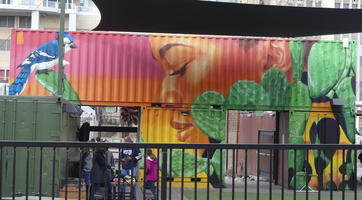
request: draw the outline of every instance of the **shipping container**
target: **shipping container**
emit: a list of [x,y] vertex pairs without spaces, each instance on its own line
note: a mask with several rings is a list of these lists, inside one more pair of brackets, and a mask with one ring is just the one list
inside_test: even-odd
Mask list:
[[[344,78],[354,72],[348,73],[354,68],[355,60],[355,42],[350,42],[348,48],[344,48],[341,41],[311,41],[268,38],[227,37],[192,35],[157,34],[102,32],[69,32],[70,39],[77,47],[66,52],[65,57],[67,64],[65,68],[66,79],[65,92],[65,98],[71,101],[91,105],[148,105],[152,103],[192,105],[197,96],[207,91],[216,91],[225,97],[224,105],[235,108],[241,108],[246,110],[265,109],[276,110],[292,108],[309,107],[305,102],[296,102],[287,106],[288,95],[286,95],[290,86],[290,97],[305,95],[305,89],[299,82],[304,82],[307,86],[313,99],[325,95],[334,96],[328,93],[335,84],[341,82],[340,78]],[[40,51],[44,48],[57,48],[57,44],[48,44],[57,38],[57,33],[53,31],[31,30],[21,30],[13,29],[12,34],[10,84],[14,81],[19,73],[24,67],[20,64],[35,50]],[[28,81],[22,90],[14,89],[12,94],[34,96],[49,96],[55,93],[57,74],[57,66],[55,61],[53,64],[33,67]],[[248,93],[242,88],[250,88],[253,93],[247,94],[255,98],[244,98],[237,96],[234,92]],[[328,75],[320,76],[323,71],[328,71]]]
[[[355,86],[356,44],[352,41],[345,44],[340,41],[297,40],[274,38],[259,38],[228,36],[187,35],[167,34],[107,32],[69,32],[65,38],[65,61],[64,98],[73,103],[85,105],[138,106],[142,107],[141,130],[141,139],[146,142],[224,143],[226,138],[227,112],[233,110],[288,112],[288,116],[283,123],[288,124],[287,132],[288,142],[292,144],[307,144],[330,143],[326,138],[333,138],[332,143],[353,144],[355,140]],[[12,33],[11,50],[11,62],[9,95],[53,96],[57,94],[58,75],[57,68],[57,33],[53,31],[33,30],[20,30],[14,29]],[[303,162],[308,162],[315,176],[316,164],[311,160],[306,160],[306,152],[299,151],[297,155],[299,161],[295,169],[292,163],[289,164],[289,181],[293,181],[292,175],[303,173]],[[344,163],[351,169],[344,173],[346,183],[340,183],[341,173],[336,176],[335,185],[352,188],[354,166],[348,157]],[[326,167],[332,162],[336,170],[342,165],[340,161],[340,151],[322,158]],[[323,176],[328,177],[329,172],[326,168]],[[334,127],[332,131],[320,127]],[[200,150],[196,155],[204,156]],[[28,79],[22,78],[25,73]],[[294,159],[292,152],[289,158]]]
[[[58,97],[42,97],[12,96],[0,96],[0,119],[1,123],[0,134],[0,140],[39,141],[77,141],[77,132],[79,125],[79,111],[71,104],[59,99]],[[8,184],[2,184],[2,196],[11,196],[13,189],[12,185],[13,181],[13,177],[15,174],[15,187],[14,191],[18,194],[26,194],[26,173],[27,157],[29,162],[28,181],[28,195],[36,195],[40,190],[39,184],[41,178],[42,184],[41,192],[45,195],[51,196],[52,192],[52,186],[53,148],[42,148],[42,157],[40,148],[33,148],[19,147],[15,149],[8,147],[4,147],[3,150],[2,182]],[[65,169],[66,158],[65,149],[56,149],[55,160],[55,194],[58,194],[61,181],[65,177]],[[15,172],[13,169],[13,163],[15,160]],[[42,165],[40,165],[40,159],[42,159]]]

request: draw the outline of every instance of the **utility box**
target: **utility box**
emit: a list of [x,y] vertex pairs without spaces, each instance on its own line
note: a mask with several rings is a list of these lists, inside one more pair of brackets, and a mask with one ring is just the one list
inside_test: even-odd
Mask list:
[[[30,141],[78,141],[77,132],[79,127],[81,111],[78,107],[63,100],[57,97],[41,97],[19,96],[0,96],[0,140]],[[4,147],[2,154],[2,196],[12,196],[13,192],[17,195],[25,195],[26,191],[30,195],[36,195],[41,194],[45,196],[58,195],[61,181],[61,178],[65,176],[66,153],[64,148],[57,148],[55,151],[55,164],[53,167],[53,160],[54,148],[43,148],[33,147],[29,148],[23,147],[18,147],[15,149],[12,147]],[[51,189],[54,181],[54,191]],[[12,178],[15,174],[15,179]]]

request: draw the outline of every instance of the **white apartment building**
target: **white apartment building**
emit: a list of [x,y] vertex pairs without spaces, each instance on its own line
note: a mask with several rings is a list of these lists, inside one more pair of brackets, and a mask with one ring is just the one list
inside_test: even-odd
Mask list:
[[[0,0],[0,94],[4,94],[6,86],[5,86],[8,82],[8,74],[10,66],[10,49],[11,29],[15,28],[49,30],[59,30],[60,25],[59,22],[60,10],[59,6],[60,0]],[[66,2],[65,30],[74,31],[89,31],[96,27],[100,21],[100,15],[99,11],[92,1],[93,0],[65,0]]]

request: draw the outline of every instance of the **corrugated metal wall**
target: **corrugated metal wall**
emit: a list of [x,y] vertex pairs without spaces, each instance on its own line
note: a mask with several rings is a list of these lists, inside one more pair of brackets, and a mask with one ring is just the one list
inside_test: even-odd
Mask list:
[[[260,82],[264,71],[268,69],[267,64],[273,61],[268,58],[268,53],[271,49],[271,44],[283,47],[283,51],[289,51],[289,40],[276,40],[226,37],[220,38],[172,35],[153,35],[97,32],[72,32],[71,34],[78,48],[71,50],[65,54],[65,60],[69,61],[71,65],[64,67],[67,78],[83,104],[112,105],[126,103],[140,104],[153,102],[164,103],[176,103],[191,104],[195,97],[203,91],[214,90],[226,95],[232,84],[238,80],[249,80]],[[14,30],[12,36],[11,67],[11,82],[15,79],[20,70],[17,66],[37,47],[47,42],[54,40],[57,36],[55,32],[46,31]],[[30,81],[21,95],[32,95],[37,96],[50,95],[50,93],[31,76]],[[286,53],[283,62],[277,67],[287,73],[289,81],[292,81],[291,74],[291,62],[290,54]],[[171,77],[171,73],[177,73]]]
[[[290,84],[302,79],[302,73],[311,70],[306,67],[314,64],[312,71],[308,75],[308,81],[311,97],[316,98],[331,87],[335,82],[331,75],[339,76],[341,69],[330,69],[322,65],[324,61],[323,57],[335,58],[338,54],[349,56],[354,52],[349,50],[344,53],[341,42],[321,41],[293,41],[282,39],[248,38],[244,37],[219,37],[187,35],[123,33],[99,32],[71,32],[74,42],[79,47],[66,53],[65,58],[70,64],[65,67],[66,81],[69,85],[64,95],[65,99],[84,104],[92,105],[148,105],[152,103],[179,105],[191,105],[195,99],[205,91],[215,91],[221,94],[226,98],[230,96],[226,101],[220,103],[228,104],[231,109],[246,109],[253,110],[257,109],[278,110],[285,109],[287,105],[287,90]],[[32,51],[41,45],[56,39],[58,34],[51,31],[13,30],[12,36],[10,83],[14,81],[22,68],[17,68]],[[56,80],[57,70],[56,65],[51,68],[51,74],[32,74],[29,81],[21,95],[44,96],[55,94],[50,88],[56,88]],[[308,58],[312,45],[316,47],[312,62]],[[298,96],[302,95],[300,88],[293,88],[293,95]],[[326,70],[331,74],[318,78],[314,77]],[[263,97],[263,93],[271,93],[270,97]],[[345,64],[352,63],[349,59],[345,58]],[[342,64],[343,58],[334,62]],[[315,83],[322,83],[323,86],[314,86]],[[242,98],[238,93],[245,93]]]

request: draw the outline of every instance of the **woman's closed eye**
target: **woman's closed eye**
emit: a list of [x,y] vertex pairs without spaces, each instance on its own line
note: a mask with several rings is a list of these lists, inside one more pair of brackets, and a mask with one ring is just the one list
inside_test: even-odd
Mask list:
[[167,64],[170,76],[179,75],[183,75],[186,71],[188,67],[188,64],[197,58],[200,54],[200,52],[193,47],[192,46],[176,43],[172,43],[166,45],[161,48],[159,52],[161,57]]

